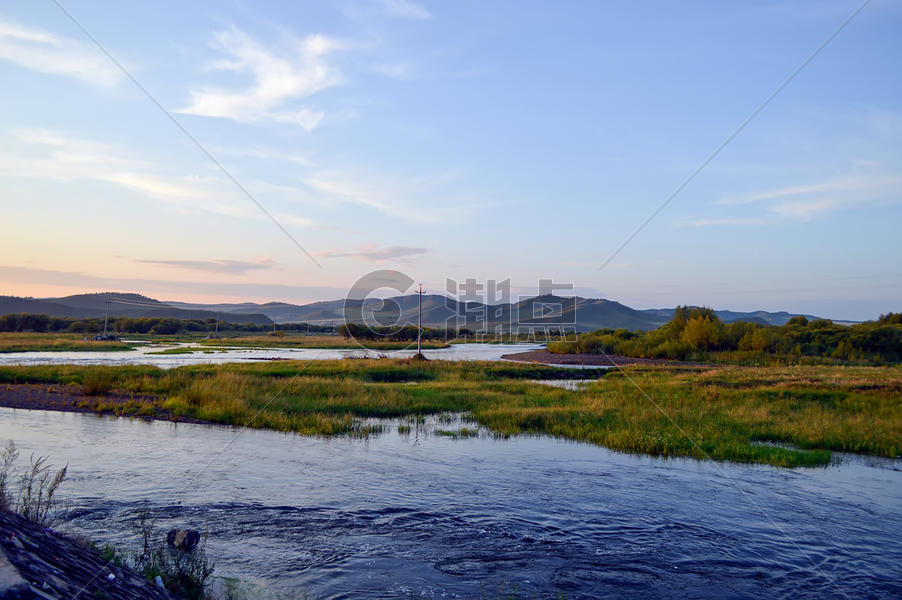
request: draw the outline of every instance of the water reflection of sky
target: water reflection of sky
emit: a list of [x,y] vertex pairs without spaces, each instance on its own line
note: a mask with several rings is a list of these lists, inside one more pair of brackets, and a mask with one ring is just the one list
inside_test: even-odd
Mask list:
[[[302,360],[319,360],[348,358],[409,357],[416,353],[416,348],[401,350],[335,349],[290,348],[232,348],[218,349],[214,347],[205,348],[206,352],[199,351],[188,354],[158,354],[164,349],[182,347],[197,347],[197,344],[186,343],[166,346],[151,345],[138,347],[131,351],[69,352],[21,352],[0,354],[0,365],[80,364],[89,365],[145,364],[168,368],[192,364],[216,364],[228,362],[259,361],[275,359]],[[478,360],[495,361],[505,354],[541,349],[543,345],[535,344],[453,344],[447,348],[424,350],[423,354],[429,359],[450,360]]]
[[210,530],[209,547],[220,573],[259,580],[294,597],[481,597],[483,590],[516,584],[522,597],[633,597],[637,598],[694,597],[900,597],[902,553],[897,537],[902,528],[902,469],[901,462],[845,455],[828,468],[794,469],[639,456],[542,436],[495,437],[483,429],[474,437],[446,435],[474,424],[444,416],[387,422],[384,433],[364,439],[308,437],[262,430],[237,431],[233,428],[98,417],[93,415],[0,409],[0,439],[15,438],[26,458],[32,452],[49,455],[55,464],[69,463],[70,477],[60,492],[75,516],[73,525],[101,542],[130,543],[130,528],[139,509],[147,509],[162,528],[186,525]]

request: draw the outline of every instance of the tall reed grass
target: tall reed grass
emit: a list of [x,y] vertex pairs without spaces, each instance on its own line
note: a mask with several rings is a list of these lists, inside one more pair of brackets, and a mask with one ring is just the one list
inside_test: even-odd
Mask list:
[[[103,367],[110,389],[156,396],[150,411],[167,411],[172,418],[188,417],[224,424],[260,427],[318,435],[359,433],[361,419],[462,412],[499,435],[545,434],[602,445],[619,450],[665,456],[683,456],[787,466],[822,465],[830,461],[830,450],[896,457],[902,452],[902,367],[799,366],[749,367],[689,367],[637,365],[605,373],[530,365],[466,362],[417,362],[383,359],[364,361],[323,361],[189,366],[166,371],[148,366]],[[0,383],[66,383],[86,386],[96,375],[93,366],[0,367]],[[578,392],[539,384],[529,380],[587,376],[597,379]],[[93,406],[126,414],[148,411],[146,404],[105,406],[101,397]]]

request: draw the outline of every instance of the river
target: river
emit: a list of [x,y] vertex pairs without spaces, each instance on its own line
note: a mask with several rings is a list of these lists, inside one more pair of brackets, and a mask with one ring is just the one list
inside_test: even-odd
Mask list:
[[0,409],[0,439],[14,438],[23,453],[50,455],[56,464],[69,463],[70,474],[61,491],[72,526],[99,541],[130,545],[137,512],[145,508],[161,528],[188,526],[209,531],[208,552],[215,558],[217,573],[247,579],[292,598],[497,598],[499,587],[516,598],[796,598],[902,597],[902,461],[849,456],[824,469],[788,469],[637,456],[538,435],[498,439],[484,431],[470,439],[436,435],[434,428],[459,428],[432,418],[409,433],[399,433],[395,423],[382,434],[367,439],[306,437],[261,430],[240,431],[225,427],[145,421],[80,414]]
[[[387,356],[401,358],[412,357],[416,352],[416,348],[401,350],[334,349],[299,348],[268,348],[208,347],[206,352],[193,352],[189,354],[160,354],[163,350],[175,348],[197,348],[197,344],[181,343],[166,345],[141,345],[132,350],[117,351],[39,351],[0,353],[0,365],[31,365],[54,364],[103,365],[141,364],[169,368],[193,364],[215,364],[231,362],[261,361],[277,359],[298,360],[320,360]],[[545,345],[524,343],[504,344],[467,343],[450,345],[446,348],[423,350],[423,354],[430,360],[500,360],[502,355],[541,349]]]

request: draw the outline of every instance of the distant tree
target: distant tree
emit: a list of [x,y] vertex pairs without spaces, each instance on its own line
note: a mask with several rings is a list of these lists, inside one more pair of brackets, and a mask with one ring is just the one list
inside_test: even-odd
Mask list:
[[0,331],[11,332],[20,331],[19,326],[20,316],[17,314],[5,314],[0,317]]
[[151,329],[150,332],[156,334],[169,335],[177,333],[181,327],[179,320],[168,318],[164,319],[160,319]]
[[69,319],[58,317],[51,317],[48,326],[48,330],[56,332],[63,331],[69,325],[70,321]]
[[868,353],[878,354],[883,358],[889,360],[902,360],[902,327],[891,326],[879,326],[868,331],[851,336],[849,341],[853,347]]
[[879,323],[884,324],[902,324],[902,313],[888,313],[879,317]]
[[67,332],[72,333],[86,333],[85,322],[81,320],[74,320],[70,322],[66,329]]
[[675,310],[674,317],[666,324],[661,328],[664,330],[665,336],[671,340],[679,340],[689,319],[689,311],[690,313],[689,307],[677,306]]
[[44,314],[23,314],[19,316],[18,330],[21,331],[45,332],[49,323],[49,317]]
[[740,341],[738,345],[738,350],[749,351],[766,352],[771,351],[774,341],[774,331],[770,328],[759,327],[747,332]]
[[683,330],[681,337],[681,341],[686,344],[695,349],[704,350],[713,350],[718,349],[724,338],[724,333],[723,324],[715,317],[697,315],[690,318],[687,322]]
[[832,321],[825,319],[817,319],[809,322],[806,320],[808,328],[812,330],[816,330],[834,327],[834,325]]

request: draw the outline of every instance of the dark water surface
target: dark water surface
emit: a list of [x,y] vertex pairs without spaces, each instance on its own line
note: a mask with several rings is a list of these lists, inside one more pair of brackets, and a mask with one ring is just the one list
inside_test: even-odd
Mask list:
[[91,415],[0,409],[0,439],[14,438],[24,457],[33,451],[70,465],[70,477],[62,490],[75,526],[99,541],[129,544],[137,510],[145,506],[163,529],[178,525],[210,530],[209,552],[216,558],[217,573],[253,580],[290,597],[329,598],[497,598],[499,586],[521,598],[670,598],[902,598],[902,462],[850,457],[828,468],[797,470],[640,457],[543,437],[457,439],[425,433],[398,434],[395,427],[371,439],[315,438],[264,431],[237,432],[228,428],[98,417]]

